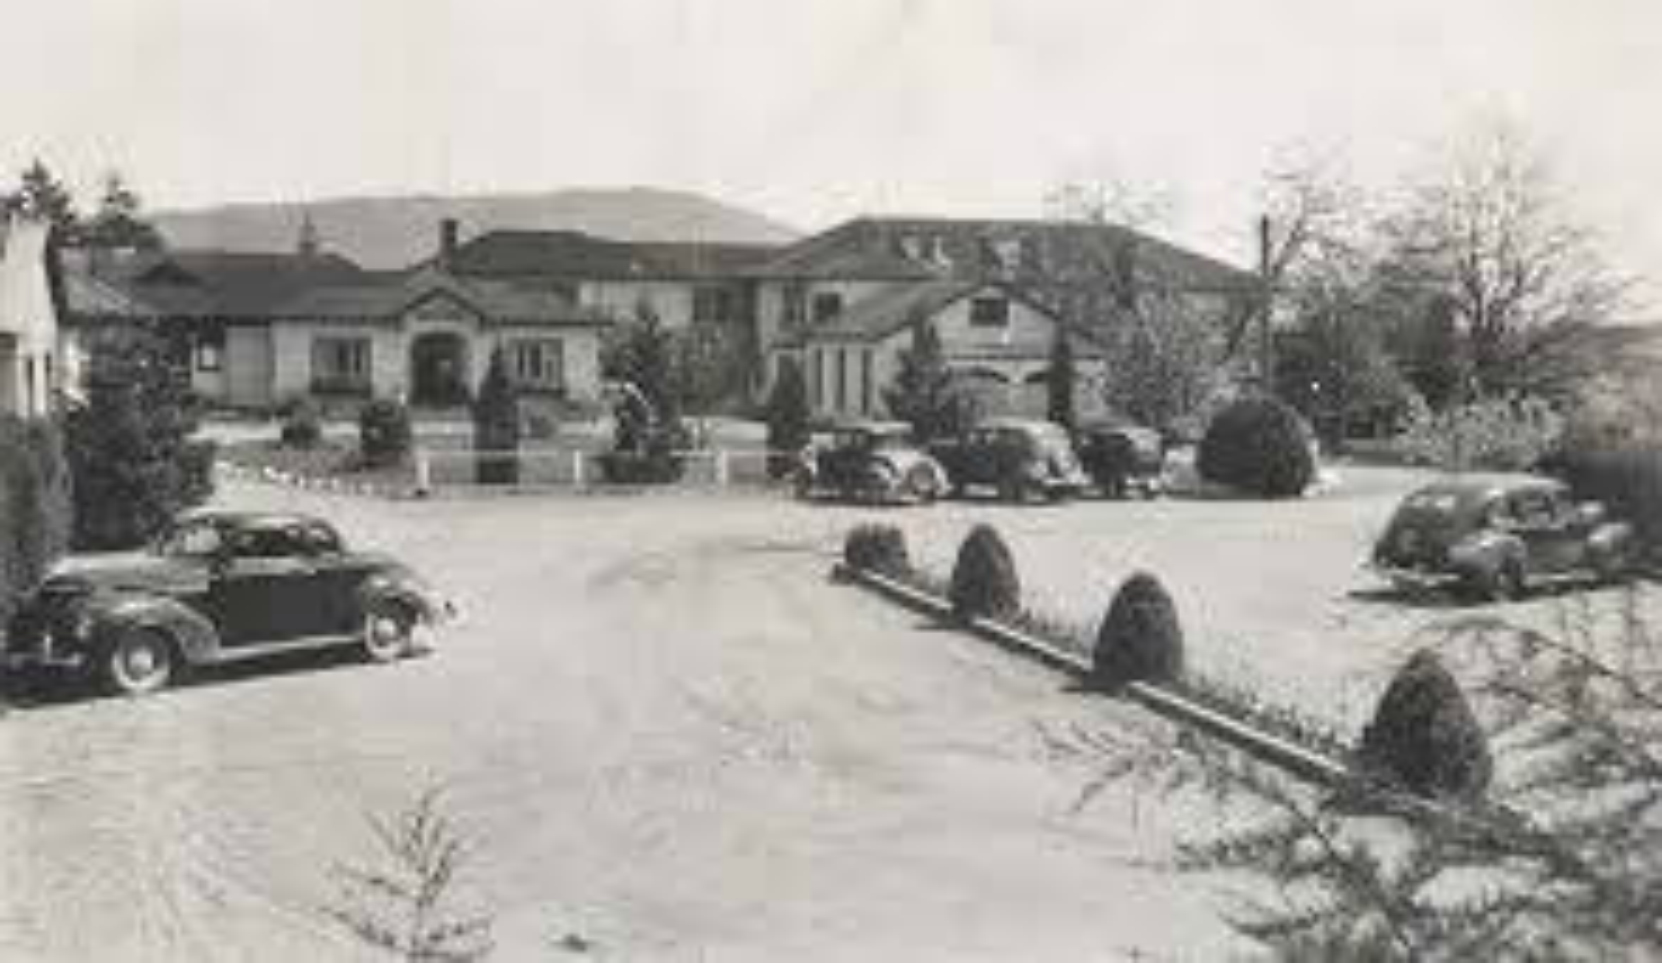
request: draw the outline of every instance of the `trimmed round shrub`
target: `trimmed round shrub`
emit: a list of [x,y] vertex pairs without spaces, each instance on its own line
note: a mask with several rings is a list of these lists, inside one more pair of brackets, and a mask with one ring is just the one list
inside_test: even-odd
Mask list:
[[1295,409],[1271,397],[1252,397],[1236,401],[1219,411],[1208,425],[1198,450],[1197,465],[1201,478],[1262,498],[1288,498],[1301,496],[1315,478],[1316,466],[1311,446],[1312,432]]
[[1102,622],[1093,654],[1092,670],[1094,682],[1106,688],[1114,688],[1133,681],[1172,682],[1182,677],[1184,666],[1184,639],[1176,608],[1168,592],[1156,577],[1145,572],[1136,572],[1119,587]]
[[904,534],[894,525],[868,523],[859,525],[849,532],[844,545],[843,560],[848,567],[890,576],[902,576],[912,571]]
[[1020,582],[1013,559],[1002,537],[989,525],[982,524],[976,526],[961,545],[951,577],[949,597],[954,613],[960,618],[982,617],[1000,619],[1015,615],[1020,610]]
[[1423,650],[1415,653],[1394,678],[1380,702],[1373,719],[1363,731],[1359,753],[1362,766],[1370,775],[1424,797],[1477,798],[1484,793],[1492,776],[1493,764],[1486,738],[1457,683],[1433,651]]
[[310,400],[302,398],[285,407],[280,428],[280,442],[284,447],[307,449],[317,446],[322,441],[322,423],[321,414],[316,404]]
[[413,431],[407,406],[392,399],[376,399],[365,405],[359,413],[360,454],[368,467],[382,467],[399,464],[408,454],[413,444]]

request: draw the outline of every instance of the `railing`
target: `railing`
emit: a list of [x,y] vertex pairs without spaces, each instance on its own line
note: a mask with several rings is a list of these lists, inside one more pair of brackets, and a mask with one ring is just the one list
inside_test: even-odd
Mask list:
[[[501,489],[536,490],[583,489],[598,487],[670,487],[699,488],[762,487],[781,483],[768,475],[769,458],[781,455],[760,449],[704,449],[677,451],[670,454],[682,464],[678,478],[662,484],[612,482],[604,476],[601,460],[607,453],[603,450],[571,447],[561,448],[526,448],[505,452],[420,447],[414,452],[415,490],[422,495],[445,491]],[[508,473],[514,480],[504,483],[481,481],[481,464],[511,462],[517,470]]]

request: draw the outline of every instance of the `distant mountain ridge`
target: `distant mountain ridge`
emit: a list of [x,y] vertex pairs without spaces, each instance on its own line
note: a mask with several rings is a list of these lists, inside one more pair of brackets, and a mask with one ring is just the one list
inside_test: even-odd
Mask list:
[[801,237],[801,232],[767,216],[694,193],[653,188],[633,187],[614,189],[568,189],[547,192],[449,196],[425,195],[332,198],[292,203],[237,203],[198,209],[159,211],[150,216],[169,244],[175,248],[241,251],[284,251],[297,249],[303,219],[309,215],[324,249],[343,255],[370,269],[405,267],[435,253],[440,220],[449,217],[460,221],[463,240],[496,228],[577,230],[622,241],[704,241],[712,243],[787,243]]

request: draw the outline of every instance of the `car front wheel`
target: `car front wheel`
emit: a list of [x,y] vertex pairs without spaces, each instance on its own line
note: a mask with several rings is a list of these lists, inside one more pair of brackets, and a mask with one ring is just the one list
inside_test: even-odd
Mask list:
[[167,687],[176,671],[175,651],[170,640],[154,630],[139,630],[123,634],[108,651],[103,666],[105,681],[110,690],[118,695],[138,696],[151,694]]
[[378,603],[370,606],[365,613],[362,631],[362,643],[366,655],[374,662],[391,662],[408,655],[413,645],[414,619],[405,607],[389,603]]

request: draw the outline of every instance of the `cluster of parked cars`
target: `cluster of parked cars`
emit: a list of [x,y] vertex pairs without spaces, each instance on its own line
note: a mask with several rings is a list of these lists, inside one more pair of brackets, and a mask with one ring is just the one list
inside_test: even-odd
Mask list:
[[1094,492],[1110,497],[1153,496],[1160,492],[1165,463],[1164,441],[1154,430],[1112,422],[1086,424],[1071,433],[1055,423],[1034,419],[999,418],[982,421],[962,435],[919,445],[905,423],[863,420],[842,423],[804,451],[795,474],[799,497],[926,505],[941,497],[992,496],[1008,502],[1057,501]]

